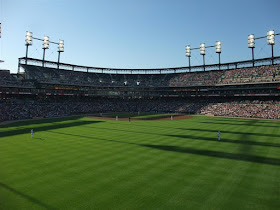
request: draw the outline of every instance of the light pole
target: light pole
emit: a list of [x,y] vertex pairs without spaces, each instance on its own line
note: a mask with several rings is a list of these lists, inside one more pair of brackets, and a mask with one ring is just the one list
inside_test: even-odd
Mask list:
[[59,70],[60,55],[61,52],[64,52],[64,41],[63,40],[59,40],[58,53],[58,64],[57,65]]
[[189,44],[187,47],[186,45],[186,57],[188,57],[189,61],[189,73],[191,70],[191,64],[190,60],[191,54],[191,49]]
[[255,63],[254,60],[254,53],[255,43],[255,39],[254,34],[252,34],[248,36],[248,48],[251,48],[252,50],[252,60],[253,68]]
[[273,46],[275,43],[275,34],[274,30],[271,30],[267,32],[267,44],[271,45],[272,53],[272,65],[274,65],[274,59]]
[[49,37],[48,36],[44,36],[43,43],[43,57],[42,66],[44,67],[45,54],[45,50],[48,49],[49,49]]
[[26,53],[25,64],[27,64],[28,53],[28,49],[29,45],[32,45],[33,36],[32,32],[28,32],[27,30],[26,35],[26,45],[25,43],[26,47]]
[[[0,39],[1,37],[1,22],[0,24]],[[5,61],[0,60],[0,64],[1,63]]]
[[201,43],[203,44],[200,44],[200,54],[203,55],[203,67],[205,72],[205,43]]
[[221,41],[216,41],[216,53],[218,53],[219,57],[219,71],[220,69],[220,61],[221,47]]

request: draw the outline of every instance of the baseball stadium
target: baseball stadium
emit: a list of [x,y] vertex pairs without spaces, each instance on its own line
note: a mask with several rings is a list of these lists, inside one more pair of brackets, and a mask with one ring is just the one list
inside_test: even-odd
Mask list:
[[[60,56],[64,51],[64,41],[51,41],[48,37],[40,38],[27,31],[25,40],[26,54],[19,58],[17,73],[1,69],[0,76],[0,209],[278,209],[280,204],[280,120],[280,57],[273,48],[280,34],[271,29],[264,37],[248,36],[248,47],[252,52],[252,59],[235,61],[227,63],[221,62],[221,42],[217,41],[214,45],[201,44],[198,48],[185,47],[185,54],[188,62],[186,66],[169,68],[120,68],[98,67],[74,64],[61,62]],[[255,58],[254,54],[255,42],[258,38],[264,40],[273,53],[261,58]],[[204,58],[206,48],[213,48],[219,57],[218,63],[206,64]],[[43,44],[43,59],[29,56],[34,41]],[[44,57],[51,44],[58,46],[58,60],[52,61]],[[191,53],[197,49],[203,57],[203,65],[191,65]]]

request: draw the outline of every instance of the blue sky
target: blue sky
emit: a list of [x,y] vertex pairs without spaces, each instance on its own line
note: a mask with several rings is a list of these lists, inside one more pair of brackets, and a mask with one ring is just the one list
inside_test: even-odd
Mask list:
[[[2,25],[2,37],[0,41],[0,60],[4,60],[4,63],[0,64],[0,68],[17,72],[18,57],[25,57],[25,37],[26,31],[32,31],[34,37],[41,38],[45,35],[49,36],[51,41],[57,42],[62,38],[65,42],[65,51],[61,56],[61,62],[90,66],[114,68],[165,68],[183,66],[188,66],[188,61],[185,55],[185,46],[189,44],[193,47],[199,47],[200,43],[213,46],[219,39],[222,43],[222,50],[221,59],[222,63],[247,59],[251,59],[251,52],[247,47],[247,36],[254,33],[256,37],[265,36],[268,30],[274,29],[276,33],[280,33],[280,0],[237,0],[233,1],[219,0],[91,0],[72,1],[68,0],[0,0],[0,21]],[[270,56],[271,48],[266,43],[266,39],[256,40],[255,58]],[[29,56],[42,59],[42,43],[35,40],[29,50]],[[214,49],[206,49],[206,63],[218,63],[218,57]],[[46,51],[46,60],[57,61],[57,46],[51,45],[50,49]],[[197,50],[192,52],[192,65],[202,65],[202,57]],[[276,36],[275,55],[280,55],[280,36]]]

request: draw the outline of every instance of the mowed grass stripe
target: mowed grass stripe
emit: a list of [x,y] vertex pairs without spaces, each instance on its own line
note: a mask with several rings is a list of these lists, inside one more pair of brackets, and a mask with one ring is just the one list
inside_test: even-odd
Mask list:
[[[106,209],[110,208],[125,209],[188,208],[237,208],[250,209],[255,202],[254,208],[274,209],[278,204],[279,190],[275,187],[279,185],[279,165],[254,162],[249,159],[239,160],[237,155],[256,155],[262,158],[274,158],[279,159],[279,147],[277,147],[279,133],[279,122],[222,118],[216,118],[196,116],[192,119],[167,121],[102,121],[85,118],[64,119],[37,123],[20,124],[20,128],[14,125],[0,128],[0,148],[6,148],[0,151],[0,167],[5,169],[0,171],[0,178],[3,183],[0,193],[0,197],[6,196],[6,203],[1,205],[7,208],[31,208],[49,206],[57,208],[97,208]],[[218,130],[222,130],[222,138],[225,142],[216,140]],[[30,139],[30,131],[33,127],[35,131],[35,139]],[[235,154],[230,158],[224,156],[229,153]],[[258,195],[260,191],[266,192],[265,196]],[[247,139],[247,144],[238,143]],[[9,190],[9,186],[17,191]],[[15,203],[11,201],[14,196]],[[257,134],[267,134],[267,136]]]

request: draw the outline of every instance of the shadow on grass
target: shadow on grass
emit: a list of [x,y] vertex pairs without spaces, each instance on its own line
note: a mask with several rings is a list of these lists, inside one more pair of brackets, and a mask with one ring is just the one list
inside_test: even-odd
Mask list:
[[51,131],[47,131],[49,132],[64,135],[71,136],[75,136],[81,138],[85,138],[94,140],[98,140],[112,142],[124,144],[128,144],[138,146],[151,148],[161,150],[191,154],[206,156],[214,157],[219,158],[237,160],[242,161],[259,163],[273,165],[280,165],[280,159],[274,158],[268,158],[260,156],[253,155],[247,154],[239,154],[223,152],[207,150],[194,149],[175,146],[157,145],[141,144],[122,141],[92,137],[82,135],[63,133],[64,132]]
[[[274,137],[280,137],[280,135],[271,134],[259,133],[254,133],[242,132],[230,131],[220,130],[222,134],[224,133],[233,134],[244,135],[257,136]],[[215,130],[201,129],[182,128],[180,129],[183,130],[195,131],[202,132],[211,132],[216,133],[219,131]],[[279,127],[280,129],[280,126]]]
[[245,123],[233,123],[223,122],[207,121],[209,122],[205,121],[207,122],[200,122],[198,123],[209,124],[223,125],[227,125],[242,126],[247,126],[262,127],[268,127],[275,128],[279,128],[280,126],[266,125],[257,125],[254,123],[249,123],[251,122]]
[[0,132],[0,137],[4,137],[17,135],[24,134],[30,134],[32,128],[34,131],[34,133],[42,131],[54,130],[55,129],[66,128],[70,127],[86,125],[91,124],[103,122],[104,121],[76,121],[74,122],[62,123],[57,123],[49,124],[45,126],[35,127],[38,125],[33,123],[34,124],[34,128],[28,127],[30,128],[23,127],[25,128],[19,128],[14,130],[10,130],[2,132]]
[[40,206],[41,207],[48,209],[55,209],[55,208],[47,204],[46,204],[39,200],[35,198],[25,194],[5,184],[0,182],[0,187],[1,187],[20,196],[21,197],[31,202]]
[[[273,134],[259,133],[250,133],[244,132],[230,131],[220,130],[222,134],[225,133],[233,134],[246,135],[248,140],[248,135],[255,136],[273,137],[275,137],[280,138],[280,135]],[[199,129],[193,128],[174,128],[162,126],[157,126],[149,125],[149,127],[164,129],[163,128],[169,129],[180,130],[192,131],[209,132],[218,133],[218,130]],[[159,135],[161,134],[153,133],[144,132],[136,131],[130,131],[117,129],[113,129],[111,130],[116,130],[128,132],[140,133],[147,134]],[[134,124],[132,125],[134,126],[147,128],[147,126],[146,125]],[[97,128],[100,129],[104,129],[102,128]],[[89,125],[88,127],[90,128]],[[127,126],[126,124],[125,126]],[[265,144],[264,146],[266,146]],[[269,146],[268,144],[267,146]],[[280,129],[280,126],[279,127]]]
[[65,122],[75,120],[81,119],[83,117],[79,116],[73,116],[71,117],[66,117],[52,118],[34,119],[29,119],[21,121],[16,121],[12,122],[9,124],[1,125],[0,128],[5,128],[10,127],[8,128],[15,127],[26,126],[34,124],[39,125],[39,124],[54,123]]
[[[224,139],[223,136],[219,142],[224,143],[234,143],[243,145],[260,146],[267,146],[276,147],[280,147],[280,144],[267,142],[258,142],[252,141],[246,137],[241,136],[240,140]],[[167,135],[165,136],[174,137],[183,138],[197,140],[206,141],[210,141],[217,142],[218,140],[218,136],[217,134],[217,138],[211,137],[204,137],[188,135]],[[217,133],[217,132],[218,131],[214,132]],[[223,132],[220,133],[223,134]],[[245,140],[246,139],[248,140]]]
[[280,164],[280,159],[274,158],[268,158],[260,156],[253,155],[239,154],[230,153],[215,151],[188,148],[175,146],[157,145],[148,145],[144,144],[140,146],[142,146],[155,149],[167,151],[183,153],[190,154],[206,156],[219,158],[236,160],[248,162],[262,163],[263,164],[275,165],[279,166]]
[[106,141],[111,142],[126,144],[139,145],[137,144],[128,142],[120,141],[116,140],[106,139],[95,137],[88,136],[75,134],[70,134],[62,132],[54,131],[48,131],[48,132],[57,134],[69,136],[89,139],[94,140]]
[[[146,132],[131,130],[133,131],[121,129],[110,128],[106,127],[107,128],[102,128],[98,127],[100,128],[93,128],[96,129],[109,131],[110,130],[115,131],[119,131],[127,133],[132,133],[136,134],[134,133],[145,134],[156,135],[160,135],[162,134],[154,133]],[[94,127],[86,126],[82,126],[85,127],[92,128]]]
[[[255,146],[255,145],[259,146],[263,146],[280,147],[280,144],[276,143],[266,142],[257,142],[252,140],[252,136],[256,136],[273,137],[280,137],[280,135],[269,134],[257,133],[237,132],[233,131],[228,131],[220,130],[222,135],[225,133],[231,134],[235,134],[239,135],[239,139],[238,140],[226,139],[222,137],[222,138],[221,142],[232,143],[240,144],[241,146],[240,150],[247,153],[251,149],[247,147],[246,146],[246,145]],[[169,135],[167,136],[175,137],[193,139],[197,140],[212,141],[217,141],[217,138],[209,137],[203,137],[187,135]],[[203,132],[209,132],[216,133],[217,135],[217,131],[213,130],[201,129],[181,129],[184,130],[194,131]],[[257,122],[252,120],[248,122],[249,125],[253,125]]]
[[[280,139],[280,135],[270,134],[260,133],[256,133],[240,132],[232,131],[220,130],[222,134],[225,133],[233,134],[246,135],[258,136],[271,137],[279,137]],[[200,129],[184,128],[177,128],[162,126],[157,126],[149,125],[149,127],[164,129],[163,128],[169,129],[180,130],[192,131],[207,132],[211,132],[216,133],[219,131],[217,130]],[[146,128],[148,126],[144,125],[138,124],[133,124],[133,126],[142,127]],[[145,133],[143,132],[138,132],[141,133]],[[280,126],[278,126],[279,128],[280,130]]]
[[255,121],[259,124],[276,124],[280,123],[280,121],[276,121],[272,119],[268,120],[260,118],[258,119],[249,119],[251,118],[246,119],[242,118],[233,118],[219,117],[215,117],[210,120],[212,121],[218,121],[222,122],[226,121],[231,122],[235,121],[233,122],[249,123],[253,121]]

